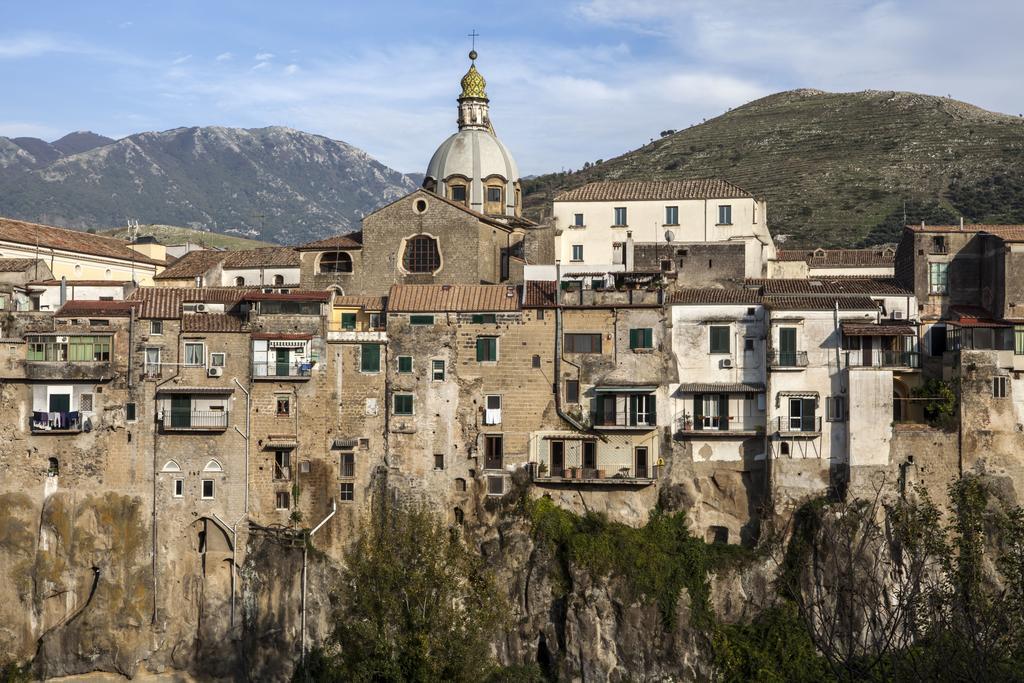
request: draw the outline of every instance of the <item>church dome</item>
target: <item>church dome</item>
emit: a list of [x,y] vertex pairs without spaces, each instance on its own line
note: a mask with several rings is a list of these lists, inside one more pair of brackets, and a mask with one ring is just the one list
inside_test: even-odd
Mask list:
[[486,81],[475,67],[476,51],[470,53],[471,65],[461,80],[462,91],[459,97],[458,131],[445,140],[431,157],[425,174],[424,187],[438,194],[463,204],[476,211],[494,216],[517,216],[521,214],[520,181],[517,165],[508,150],[495,134],[489,116],[489,102],[486,92]]

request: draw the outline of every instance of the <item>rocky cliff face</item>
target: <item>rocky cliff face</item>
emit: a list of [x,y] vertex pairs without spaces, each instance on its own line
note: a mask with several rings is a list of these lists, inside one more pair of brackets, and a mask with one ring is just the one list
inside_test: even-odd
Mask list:
[[114,141],[87,133],[76,133],[50,144],[40,140],[0,138],[0,215],[68,227],[89,228],[123,225],[126,217],[146,223],[160,223],[196,227],[283,243],[300,243],[328,235],[357,229],[360,217],[418,187],[415,181],[373,159],[365,152],[343,142],[282,127],[251,129],[205,127],[141,133]]

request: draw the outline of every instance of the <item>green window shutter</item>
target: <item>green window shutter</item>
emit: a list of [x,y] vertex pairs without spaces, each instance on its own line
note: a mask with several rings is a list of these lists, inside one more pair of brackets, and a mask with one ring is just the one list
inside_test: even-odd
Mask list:
[[398,361],[398,371],[401,373],[411,373],[413,365],[411,356],[399,356]]
[[719,394],[719,429],[725,431],[729,429],[729,414],[728,410],[729,406],[728,401],[728,394]]
[[640,344],[638,340],[640,335],[638,333],[642,331],[638,329],[630,329],[630,339],[629,343],[630,345],[630,349],[634,349],[639,348]]
[[483,323],[483,318],[485,317],[481,314],[473,314],[472,317],[472,323],[475,324],[479,324]]
[[656,398],[653,394],[648,397],[648,405],[649,409],[648,414],[648,424],[657,424],[657,413]]
[[354,330],[356,326],[356,313],[342,313],[341,318],[342,329],[349,330]]
[[694,424],[694,428],[698,430],[702,429],[703,416],[702,412],[703,408],[703,394],[694,394],[693,416]]
[[638,405],[639,397],[635,395],[629,395],[629,425],[636,425],[638,417]]
[[477,362],[481,362],[486,360],[486,353],[485,344],[486,340],[482,338],[478,338],[476,341],[476,358]]
[[363,344],[361,347],[361,372],[380,372],[380,345],[376,344]]
[[645,348],[653,348],[653,330],[650,328],[643,328],[643,340]]

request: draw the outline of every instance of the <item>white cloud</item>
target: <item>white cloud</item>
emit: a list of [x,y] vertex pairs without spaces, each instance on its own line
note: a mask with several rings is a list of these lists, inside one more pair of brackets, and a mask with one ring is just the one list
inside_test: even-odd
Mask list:
[[290,64],[284,68],[284,73],[287,75],[294,75],[300,71],[300,67],[295,64]]
[[219,62],[223,62],[232,60],[234,56],[232,52],[224,52],[217,55],[215,59]]
[[173,65],[179,65],[183,64],[187,62],[192,58],[191,54],[182,56],[175,59],[170,63]]
[[60,52],[72,52],[77,51],[74,47],[50,35],[31,33],[18,36],[0,38],[0,58],[19,58],[34,57],[49,53]]
[[255,60],[262,62],[267,61],[274,59],[275,55],[269,52],[261,52],[254,56]]

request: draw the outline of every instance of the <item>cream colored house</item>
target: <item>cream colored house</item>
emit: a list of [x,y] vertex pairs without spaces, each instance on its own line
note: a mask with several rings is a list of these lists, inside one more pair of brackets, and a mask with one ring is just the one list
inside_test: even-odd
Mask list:
[[719,178],[698,180],[596,182],[562,193],[553,200],[553,212],[556,234],[556,258],[564,264],[584,264],[598,266],[623,263],[627,259],[625,246],[628,236],[636,243],[671,243],[679,246],[697,243],[739,242],[745,244],[745,276],[762,277],[767,261],[775,258],[775,247],[766,224],[766,203],[745,190]]
[[12,219],[0,218],[0,258],[29,258],[41,260],[48,266],[54,279],[124,282],[135,282],[140,285],[151,285],[154,277],[165,265],[163,246],[155,244],[132,245],[124,240],[92,234],[81,231],[42,225]]

